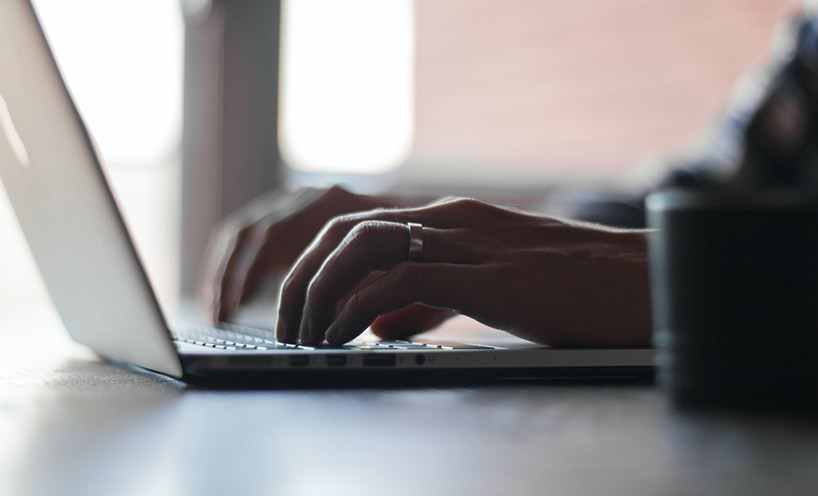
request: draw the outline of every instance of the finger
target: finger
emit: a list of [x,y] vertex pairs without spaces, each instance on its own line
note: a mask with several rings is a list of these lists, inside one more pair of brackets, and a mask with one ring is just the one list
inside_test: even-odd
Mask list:
[[415,304],[384,315],[378,316],[371,325],[371,329],[374,334],[382,339],[388,340],[403,339],[419,334],[437,327],[450,318],[458,314],[450,310],[430,307],[423,305]]
[[214,281],[212,304],[213,320],[217,322],[226,320],[234,313],[238,306],[238,296],[237,291],[242,283],[242,271],[240,267],[245,259],[248,251],[252,251],[259,241],[257,232],[253,225],[239,230],[225,251],[227,255],[223,258]]
[[281,234],[284,230],[283,226],[275,223],[266,230],[263,241],[253,255],[248,257],[249,261],[246,266],[242,285],[238,293],[239,305],[251,300],[256,296],[273,274],[277,272],[281,274],[287,270],[286,260],[294,259],[298,254],[292,252],[291,246],[283,242]]
[[418,303],[433,307],[449,309],[459,311],[465,302],[463,295],[468,289],[471,277],[472,266],[452,264],[434,264],[414,262],[403,262],[372,283],[353,294],[346,303],[339,315],[326,332],[326,339],[333,345],[340,345],[354,338],[362,332],[380,315],[388,314],[414,303]]
[[382,221],[399,223],[416,222],[423,224],[427,228],[445,228],[460,227],[465,214],[475,207],[485,205],[477,200],[459,199],[423,207],[399,209],[382,209],[337,217],[326,225],[302,254],[296,262],[285,279],[280,292],[277,338],[284,342],[295,342],[298,338],[308,286],[328,256],[332,253],[355,226],[368,221]]
[[280,218],[277,222],[270,224],[266,231],[264,244],[257,253],[254,259],[249,263],[240,298],[240,304],[253,298],[273,273],[285,273],[313,238],[318,230],[327,222],[330,211],[336,211],[333,216],[347,213],[346,209],[360,209],[360,199],[353,204],[349,201],[351,194],[336,185],[319,196],[314,194],[304,195],[296,199],[288,207],[286,216]]
[[376,271],[385,271],[407,258],[408,230],[403,224],[377,221],[367,221],[357,225],[324,261],[309,284],[306,291],[300,319],[299,336],[302,342],[312,342],[312,328],[316,327],[316,340],[322,340],[326,327],[321,328],[322,323],[329,324],[328,319],[332,319],[335,308],[326,308],[325,305],[332,304],[332,296],[336,294],[335,305],[340,300],[344,289],[350,290],[368,275]]
[[[273,204],[272,211],[267,212],[252,224],[255,230],[253,239],[244,248],[238,261],[234,266],[230,274],[231,278],[230,291],[228,295],[231,305],[228,310],[235,311],[249,297],[245,295],[245,288],[257,289],[275,267],[270,266],[270,258],[278,258],[286,252],[276,235],[283,224],[307,205],[313,202],[322,195],[327,196],[328,192],[312,188],[305,188],[292,193],[283,195]],[[269,205],[266,210],[271,210]]]
[[262,229],[262,226],[269,224],[270,210],[277,211],[283,203],[290,202],[309,192],[305,190],[294,192],[283,192],[276,190],[260,197],[225,219],[213,244],[215,248],[207,251],[216,255],[211,257],[210,266],[214,268],[208,271],[210,275],[207,280],[208,300],[214,322],[227,319],[236,309],[238,297],[234,290],[243,278],[240,268],[251,251],[249,239]]
[[[326,259],[308,286],[299,333],[301,341],[314,342],[322,340],[326,329],[335,319],[339,303],[347,298],[350,292],[368,276],[375,272],[386,272],[396,265],[406,261],[408,257],[409,235],[407,225],[393,222],[367,221],[357,225],[337,248]],[[424,229],[424,263],[463,263],[472,260],[470,247],[457,242],[458,236],[456,230]]]
[[294,344],[298,339],[298,331],[306,294],[306,287],[313,274],[318,270],[323,259],[319,257],[316,253],[328,252],[329,248],[325,248],[324,245],[334,247],[340,242],[340,231],[334,226],[338,223],[334,221],[326,225],[302,254],[290,270],[283,282],[279,292],[279,306],[276,333],[277,340]]

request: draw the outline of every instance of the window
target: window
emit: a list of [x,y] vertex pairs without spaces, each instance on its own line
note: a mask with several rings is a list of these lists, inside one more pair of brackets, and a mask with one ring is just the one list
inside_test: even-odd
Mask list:
[[[170,0],[74,0],[35,0],[35,5],[63,74],[76,103],[100,150],[132,231],[155,286],[164,302],[172,302],[178,291],[178,263],[179,141],[181,137],[183,22],[178,3]],[[30,256],[6,200],[0,201],[0,231],[4,240],[4,250],[0,265],[3,283],[0,287],[0,306],[43,301]]]
[[286,3],[281,135],[286,159],[297,169],[316,171],[380,172],[397,166],[410,135],[413,145],[402,165],[406,175],[428,182],[528,185],[569,178],[609,176],[632,170],[641,160],[665,154],[684,145],[718,112],[741,75],[766,58],[776,24],[800,5],[798,0],[614,0],[546,0],[416,0],[411,2],[300,0]]
[[413,126],[413,3],[409,0],[296,0],[283,2],[282,12],[281,125],[280,140],[283,154],[291,166],[301,171],[337,173],[378,173],[393,169],[405,159],[410,150]]

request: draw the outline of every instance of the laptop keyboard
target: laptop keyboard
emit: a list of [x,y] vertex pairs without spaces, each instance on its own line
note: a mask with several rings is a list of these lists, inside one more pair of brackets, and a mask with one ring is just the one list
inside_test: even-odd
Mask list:
[[[267,350],[312,351],[322,349],[340,349],[326,344],[314,346],[292,344],[276,341],[273,331],[235,324],[221,323],[217,327],[208,325],[192,323],[185,323],[175,327],[174,332],[177,341],[211,348],[227,350]],[[421,350],[425,351],[446,350],[486,350],[495,348],[486,346],[449,342],[433,342],[398,340],[379,340],[375,341],[352,341],[339,348],[342,349],[369,351]]]

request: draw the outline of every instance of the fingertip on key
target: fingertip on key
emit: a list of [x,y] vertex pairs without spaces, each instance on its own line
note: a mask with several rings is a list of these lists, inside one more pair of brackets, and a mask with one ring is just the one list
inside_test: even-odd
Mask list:
[[215,307],[213,314],[213,320],[214,324],[224,321],[227,317],[227,309],[222,305],[220,304]]
[[280,317],[276,325],[276,339],[281,342],[287,343],[291,343],[296,340],[291,340],[284,325]]
[[298,333],[298,340],[305,344],[311,342],[311,330],[307,319],[305,317],[301,322]]
[[340,329],[337,323],[333,323],[327,330],[326,334],[326,338],[328,343],[333,346],[340,346],[344,342],[339,339],[340,335]]

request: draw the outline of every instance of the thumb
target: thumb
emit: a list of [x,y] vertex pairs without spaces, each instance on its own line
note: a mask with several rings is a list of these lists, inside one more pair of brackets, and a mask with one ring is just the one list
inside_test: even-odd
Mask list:
[[371,326],[371,330],[377,336],[385,340],[402,339],[433,329],[457,314],[452,310],[436,308],[418,304],[414,304],[399,310],[384,315],[378,316]]

